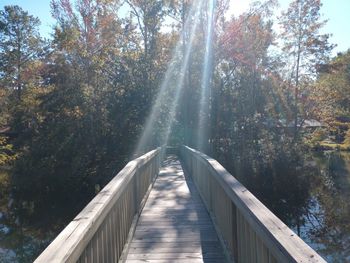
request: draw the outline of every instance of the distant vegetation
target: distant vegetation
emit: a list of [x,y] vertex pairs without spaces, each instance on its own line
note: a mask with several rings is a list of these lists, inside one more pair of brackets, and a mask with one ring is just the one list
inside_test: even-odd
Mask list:
[[[0,165],[9,171],[7,176],[0,175],[0,195],[7,193],[6,202],[11,199],[10,214],[31,225],[62,224],[70,220],[113,176],[131,158],[144,127],[177,41],[183,41],[184,47],[189,40],[187,28],[182,28],[192,1],[129,0],[125,1],[68,1],[52,0],[52,14],[56,21],[50,40],[43,39],[38,32],[40,21],[18,6],[5,6],[0,13]],[[229,1],[217,0],[215,19],[209,107],[206,144],[200,149],[216,158],[266,203],[271,199],[281,200],[279,205],[269,205],[277,213],[289,198],[295,198],[293,206],[288,206],[288,212],[284,219],[293,225],[302,213],[300,209],[306,201],[309,179],[302,176],[300,169],[311,169],[305,165],[309,149],[350,149],[350,51],[345,52],[330,59],[332,47],[328,42],[329,35],[322,35],[319,31],[324,24],[320,16],[320,0],[294,0],[277,21],[272,18],[275,1],[254,4],[248,11],[237,17],[224,17]],[[198,120],[198,108],[207,16],[203,11],[186,75],[186,81],[170,140],[170,144],[186,143],[195,148]],[[289,196],[269,183],[273,178],[278,178],[287,185],[289,178],[297,178],[292,186],[301,196]],[[157,146],[165,124],[160,118],[154,129],[149,149]],[[273,31],[273,23],[279,23],[281,30],[279,34]],[[309,119],[320,125],[305,127]],[[166,107],[160,116],[166,119]]]

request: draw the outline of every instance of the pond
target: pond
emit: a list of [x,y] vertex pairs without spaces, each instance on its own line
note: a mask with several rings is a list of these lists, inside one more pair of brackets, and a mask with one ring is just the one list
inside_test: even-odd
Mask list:
[[[281,154],[270,162],[258,162],[256,166],[251,160],[247,161],[248,165],[244,167],[237,162],[231,166],[230,172],[242,183],[264,204],[307,243],[329,262],[350,262],[350,152],[308,152],[291,156]],[[230,167],[230,163],[222,162],[225,167]]]
[[272,171],[266,171],[257,178],[250,179],[247,186],[258,198],[307,243],[329,262],[350,262],[350,152],[314,152],[306,155],[302,166],[296,165],[283,159],[280,163],[275,163]]
[[[307,204],[307,208],[301,217],[299,231],[300,236],[312,247],[317,251],[329,262],[350,262],[350,152],[325,152],[312,155],[318,172],[311,177],[310,192],[310,196]],[[299,229],[293,228],[297,232]]]
[[7,231],[0,233],[0,263],[5,263],[9,262],[14,263],[18,262],[19,263],[33,262],[33,261],[47,246],[53,238],[52,234],[48,233],[46,237],[42,236],[40,237],[33,233],[23,232],[19,229],[12,227],[5,226]]
[[[323,152],[311,154],[308,158],[307,169],[302,169],[303,173],[297,175],[286,172],[282,174],[277,174],[275,178],[267,182],[255,182],[254,185],[267,185],[267,189],[251,189],[259,198],[306,242],[329,262],[350,262],[350,152]],[[4,204],[0,204],[0,263],[13,262],[23,263],[32,262],[49,243],[59,231],[53,232],[42,231],[37,229],[23,228],[13,219],[9,220],[4,212]]]
[[32,262],[47,246],[57,234],[57,230],[54,232],[27,226],[25,227],[21,226],[20,221],[14,214],[11,208],[13,202],[6,191],[3,189],[7,189],[6,184],[8,184],[8,174],[6,169],[0,169],[0,263],[23,263]]

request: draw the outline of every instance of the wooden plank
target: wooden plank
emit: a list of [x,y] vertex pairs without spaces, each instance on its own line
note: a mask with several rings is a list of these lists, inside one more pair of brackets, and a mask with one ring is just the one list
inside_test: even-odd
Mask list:
[[201,236],[181,237],[157,237],[151,238],[147,237],[147,238],[140,237],[134,238],[132,242],[175,242],[179,241],[180,242],[186,242],[190,241],[194,242],[209,241],[218,241],[218,240],[217,236],[207,236],[203,235],[205,236]]
[[[195,219],[188,219],[181,217],[172,218],[170,217],[163,219],[165,218],[154,217],[154,221],[153,221],[149,218],[145,218],[139,221],[138,224],[139,226],[150,227],[154,226],[156,227],[175,226],[175,225],[180,227],[187,226],[194,226],[199,225],[197,226],[206,225],[212,225],[212,221],[211,221],[207,219],[198,219],[198,221],[195,221]],[[158,221],[157,225],[154,224],[155,221]]]
[[183,199],[185,198],[180,198],[177,196],[176,198],[179,200],[156,200],[161,198],[158,197],[153,199],[154,200],[149,200],[149,201],[145,207],[151,206],[155,204],[159,205],[160,206],[167,206],[176,205],[174,206],[183,205],[194,205],[203,207],[204,206],[200,199],[194,200],[189,198]]
[[145,209],[144,211],[145,215],[153,214],[156,215],[173,215],[171,214],[180,215],[197,214],[202,214],[202,216],[208,215],[206,210],[205,208],[201,209],[194,209],[176,208],[175,208],[170,207],[165,209],[163,208],[159,208]]
[[141,259],[145,260],[150,259],[166,259],[170,260],[175,259],[220,259],[224,260],[224,257],[222,253],[214,253],[210,252],[206,253],[199,252],[201,253],[197,253],[191,252],[193,253],[154,253],[134,254],[128,254],[127,260],[130,259]]
[[[155,254],[164,253],[208,253],[210,252],[215,253],[213,252],[219,253],[217,252],[221,250],[221,248],[218,244],[217,246],[206,247],[204,248],[199,246],[191,247],[186,246],[180,247],[170,247],[166,248],[158,246],[153,248],[152,247],[151,253],[157,253]],[[140,254],[149,253],[150,251],[149,247],[135,248],[130,248],[129,253],[130,254]]]
[[[212,224],[212,221],[206,218],[197,219],[194,217],[188,219],[185,217],[180,216],[176,217],[170,216],[166,217],[162,216],[161,217],[155,216],[153,222],[153,226],[155,221],[159,222],[160,223],[156,225],[158,226],[177,225],[185,225],[183,224],[193,225]],[[152,220],[150,216],[146,218],[141,219],[143,220],[139,220],[138,225],[143,225],[147,226],[148,225],[152,225]]]
[[207,230],[215,231],[215,229],[211,223],[207,221],[206,224],[204,224],[200,225],[192,222],[192,223],[176,224],[176,226],[175,226],[172,224],[166,224],[168,225],[160,224],[155,226],[154,224],[150,226],[151,225],[147,225],[139,224],[137,232],[146,232],[163,231],[172,230],[176,227],[178,231],[184,232],[203,231],[209,231]]
[[143,211],[146,214],[151,213],[155,214],[164,213],[183,213],[187,214],[192,213],[190,214],[197,213],[201,213],[208,214],[206,208],[203,206],[198,207],[198,206],[189,205],[188,207],[185,205],[176,205],[170,204],[167,206],[159,206],[159,208],[157,204],[154,204],[154,207],[147,206]]
[[159,242],[155,241],[157,242],[142,242],[144,243],[138,242],[133,242],[130,244],[130,248],[153,248],[151,249],[160,248],[187,248],[192,249],[199,248],[216,247],[221,250],[221,246],[219,242],[215,241],[199,241],[195,242],[191,241],[183,242],[178,241],[172,242]]
[[170,226],[172,225],[164,227],[152,227],[138,226],[138,228],[135,233],[142,233],[147,234],[147,233],[151,234],[160,233],[168,235],[169,234],[178,234],[185,233],[189,235],[192,234],[199,233],[199,234],[204,231],[208,231],[215,232],[215,228],[211,225],[201,226],[194,225],[190,226],[185,225],[181,226]]
[[145,220],[153,220],[154,223],[155,216],[157,216],[156,219],[165,220],[202,220],[206,219],[210,220],[208,214],[206,213],[201,214],[199,213],[180,213],[180,212],[176,214],[167,214],[161,213],[163,214],[158,214],[146,213],[141,215],[140,220],[140,221]]
[[[207,229],[210,227],[211,229],[215,229],[213,226],[211,221],[203,219],[204,220],[198,220],[198,222],[194,222],[193,220],[186,220],[170,219],[166,219],[166,221],[160,222],[160,223],[156,225],[149,220],[144,220],[138,223],[139,229],[143,231],[148,231],[146,230],[153,231],[150,229],[159,230],[160,228],[164,229],[175,230],[179,232],[183,232],[186,230],[190,231],[192,230]],[[157,220],[157,218],[154,219]]]
[[212,231],[203,231],[202,233],[198,232],[193,232],[189,233],[181,232],[179,233],[167,231],[144,232],[135,232],[134,237],[136,239],[141,239],[146,240],[149,238],[153,238],[151,239],[158,238],[167,238],[165,239],[176,238],[180,239],[182,238],[186,239],[201,240],[217,240],[217,236],[216,232]]
[[[130,263],[169,263],[169,259],[129,259],[125,262]],[[200,259],[193,258],[189,259],[173,259],[172,258],[171,263],[202,263],[204,262],[203,259]],[[205,258],[205,263],[221,263],[224,261],[220,258],[218,259],[206,259]]]

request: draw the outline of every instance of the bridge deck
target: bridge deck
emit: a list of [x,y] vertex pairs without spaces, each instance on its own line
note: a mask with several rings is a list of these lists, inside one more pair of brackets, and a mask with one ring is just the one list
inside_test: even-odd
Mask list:
[[201,199],[192,181],[188,177],[184,175],[181,164],[175,156],[169,156],[166,160],[163,168],[162,168],[140,216],[133,239],[129,245],[129,249],[126,258],[126,262],[130,263],[143,262],[152,262],[156,263],[165,262],[179,262],[184,263],[189,262],[193,263],[202,262],[225,262],[225,257],[213,224]]

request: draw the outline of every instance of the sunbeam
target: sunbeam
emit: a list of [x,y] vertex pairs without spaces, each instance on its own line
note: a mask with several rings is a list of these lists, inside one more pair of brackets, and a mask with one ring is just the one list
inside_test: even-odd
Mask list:
[[208,131],[207,124],[209,120],[209,109],[210,105],[209,96],[209,88],[211,76],[211,69],[212,47],[213,25],[214,10],[215,4],[215,0],[210,0],[207,5],[207,25],[206,32],[205,51],[201,82],[201,93],[199,109],[199,121],[197,135],[197,148],[204,151],[207,143],[204,142],[208,140]]
[[[176,70],[178,62],[181,57],[182,40],[179,40],[174,50],[171,61],[166,72],[151,112],[145,124],[145,128],[136,147],[134,154],[137,155],[145,151],[151,143],[155,125],[158,120],[159,119],[162,105],[166,102],[167,93],[169,89],[171,79],[176,77]],[[169,138],[176,114],[176,109],[183,87],[184,77],[186,72],[191,51],[194,37],[199,21],[198,17],[204,0],[196,0],[190,10],[184,26],[184,30],[187,28],[191,28],[190,35],[190,39],[187,45],[185,53],[180,66],[179,78],[176,83],[175,90],[175,94],[174,98],[171,102],[168,119],[166,126],[165,132],[161,140],[162,144],[166,144]]]
[[200,1],[197,6],[193,20],[194,20],[194,24],[192,26],[190,33],[190,38],[188,44],[186,48],[184,59],[183,59],[180,72],[178,81],[176,85],[176,90],[175,96],[170,109],[169,116],[169,120],[165,134],[164,139],[165,144],[168,143],[169,138],[174,122],[176,114],[176,111],[180,97],[182,89],[183,89],[185,76],[188,65],[189,60],[193,45],[193,42],[195,35],[199,22],[199,17],[200,11],[202,7],[203,1]]

